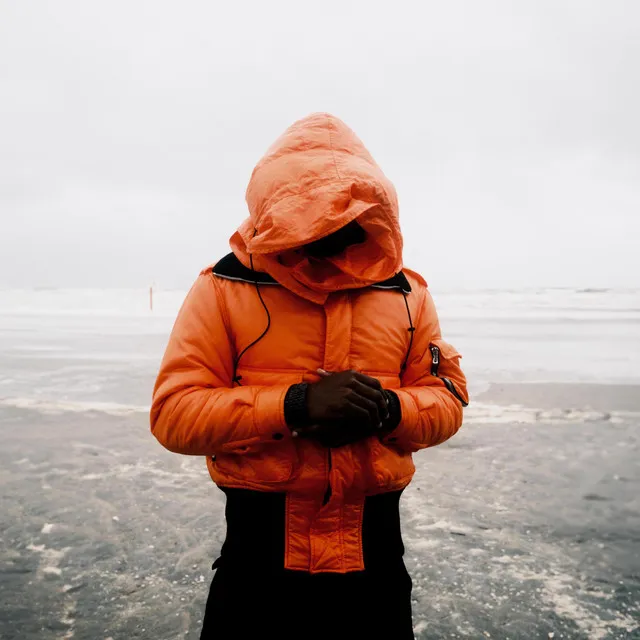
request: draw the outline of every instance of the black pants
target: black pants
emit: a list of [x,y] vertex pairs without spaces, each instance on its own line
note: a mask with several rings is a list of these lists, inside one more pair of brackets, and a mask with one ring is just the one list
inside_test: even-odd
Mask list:
[[224,563],[216,570],[206,607],[201,640],[258,640],[274,638],[283,640],[413,640],[411,605],[411,579],[401,561],[392,566],[345,574],[314,574],[284,570],[259,570],[231,566]]

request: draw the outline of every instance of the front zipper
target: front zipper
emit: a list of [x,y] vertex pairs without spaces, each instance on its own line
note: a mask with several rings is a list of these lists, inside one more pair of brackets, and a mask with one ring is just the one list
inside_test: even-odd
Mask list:
[[332,493],[332,489],[331,484],[330,475],[332,468],[332,455],[331,448],[329,448],[327,453],[328,453],[327,461],[328,463],[327,486],[324,496],[322,506],[326,505],[329,501],[331,497]]
[[430,345],[430,350],[432,355],[431,368],[431,376],[437,377],[443,381],[447,389],[459,400],[463,407],[467,407],[468,404],[459,393],[450,379],[446,377],[438,375],[441,358],[440,357],[440,348],[434,344]]

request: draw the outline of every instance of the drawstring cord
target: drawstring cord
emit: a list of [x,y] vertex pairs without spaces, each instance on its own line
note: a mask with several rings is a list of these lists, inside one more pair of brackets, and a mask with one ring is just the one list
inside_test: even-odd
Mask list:
[[401,367],[400,374],[401,376],[406,369],[407,365],[410,355],[415,332],[415,328],[412,321],[412,318],[408,302],[408,296],[406,292],[402,291],[407,312],[410,327],[409,325],[408,331],[410,332],[410,339],[408,347],[405,358]]
[[[251,271],[254,275],[254,279],[253,283],[255,286],[257,294],[267,316],[267,324],[261,335],[244,348],[237,357],[234,362],[234,369],[232,382],[242,387],[241,382],[242,376],[237,373],[239,362],[246,352],[264,338],[271,326],[271,316],[268,308],[263,298],[261,290],[255,274],[253,255],[249,253]],[[408,302],[408,296],[406,292],[402,291],[408,317],[410,337],[408,348],[399,374],[402,375],[406,369],[410,355],[413,343],[415,330]],[[254,228],[254,238],[258,231]]]
[[[254,283],[256,291],[262,305],[265,310],[267,318],[267,324],[261,335],[244,348],[236,358],[234,364],[234,372],[232,382],[236,383],[237,385],[242,386],[240,381],[242,376],[238,375],[237,371],[240,360],[247,351],[258,343],[269,331],[271,324],[271,316],[268,308],[263,298],[255,273],[253,259],[253,255],[249,254],[251,270],[254,275]],[[258,231],[258,230],[254,229],[254,238]]]

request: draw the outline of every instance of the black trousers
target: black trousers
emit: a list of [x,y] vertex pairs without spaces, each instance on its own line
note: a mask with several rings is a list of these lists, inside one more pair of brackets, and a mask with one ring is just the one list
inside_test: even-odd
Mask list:
[[364,505],[362,539],[365,571],[342,574],[312,574],[284,569],[286,495],[282,493],[264,493],[248,490],[224,488],[227,500],[225,511],[227,533],[220,557],[214,564],[216,570],[206,607],[201,640],[353,640],[412,640],[411,581],[404,564],[399,509],[401,491],[367,497]]
[[280,640],[413,640],[411,601],[411,579],[404,565],[401,561],[394,565],[345,574],[312,574],[282,569],[261,571],[223,563],[217,569],[211,585],[204,618],[201,640],[258,640],[274,638]]

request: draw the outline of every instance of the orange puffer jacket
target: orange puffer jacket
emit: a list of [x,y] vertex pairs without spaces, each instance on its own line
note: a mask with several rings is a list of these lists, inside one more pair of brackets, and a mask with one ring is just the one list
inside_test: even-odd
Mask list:
[[[402,267],[402,244],[395,191],[359,140],[342,122],[325,114],[316,114],[293,125],[271,148],[254,171],[247,193],[250,216],[231,239],[233,253],[200,274],[177,317],[156,384],[151,413],[151,429],[159,441],[173,452],[205,456],[212,479],[221,487],[286,493],[284,567],[313,572],[345,572],[363,569],[362,522],[366,497],[404,489],[414,473],[412,452],[443,442],[459,429],[468,397],[457,351],[442,339],[435,307],[422,277]],[[383,438],[373,437],[335,449],[327,449],[309,439],[293,438],[284,418],[284,397],[292,383],[318,380],[317,368],[331,371],[354,369],[374,377],[398,395],[402,418],[396,429]],[[354,219],[367,231],[367,242],[350,247],[340,256],[322,261],[309,259],[297,248],[336,230]]]

